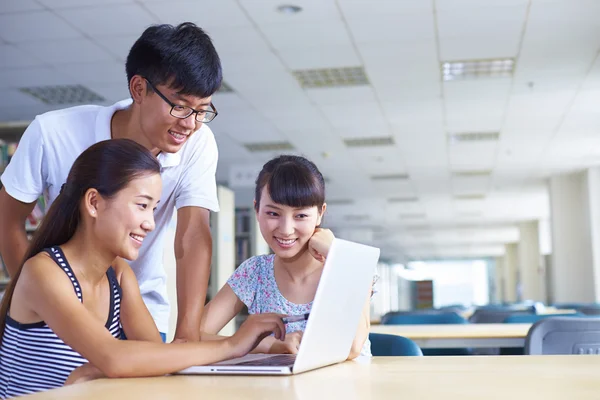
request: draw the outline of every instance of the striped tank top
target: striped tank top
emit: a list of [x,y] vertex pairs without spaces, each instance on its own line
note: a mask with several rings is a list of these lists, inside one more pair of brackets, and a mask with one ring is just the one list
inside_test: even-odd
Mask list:
[[[50,389],[62,386],[72,371],[88,361],[62,341],[44,321],[34,323],[22,324],[7,316],[5,329],[0,348],[0,399],[12,397]],[[121,289],[114,271],[111,266],[107,272],[107,276],[111,290],[109,313],[107,321],[105,326],[116,339],[121,337],[120,311]],[[74,291],[80,302],[84,301],[79,283],[64,255],[59,247],[53,247],[45,250],[72,281]]]

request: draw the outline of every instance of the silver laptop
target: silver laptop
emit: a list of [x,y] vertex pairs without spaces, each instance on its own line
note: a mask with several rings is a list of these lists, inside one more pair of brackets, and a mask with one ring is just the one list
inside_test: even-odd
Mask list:
[[244,357],[229,360],[210,365],[190,367],[178,373],[182,374],[232,374],[287,375],[299,373],[341,362],[347,359],[357,330],[361,313],[366,300],[379,257],[380,249],[336,238],[333,242],[326,261],[303,337],[297,355],[250,354]]

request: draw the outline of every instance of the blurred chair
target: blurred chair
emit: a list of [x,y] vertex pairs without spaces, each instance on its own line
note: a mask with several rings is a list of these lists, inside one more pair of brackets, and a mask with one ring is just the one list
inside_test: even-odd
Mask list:
[[469,322],[474,323],[503,323],[505,319],[511,316],[516,315],[535,315],[535,312],[533,308],[530,308],[525,310],[485,309],[480,308],[475,311],[469,318]]
[[395,335],[387,334],[369,333],[369,339],[371,343],[371,352],[373,356],[423,356],[423,353],[420,348],[415,342],[408,338]]
[[585,315],[577,312],[578,313],[560,314],[547,314],[535,315],[531,314],[529,315],[525,314],[517,315],[510,315],[502,322],[507,323],[535,323],[543,319],[557,317],[585,317]]
[[[387,325],[426,325],[449,324],[468,324],[467,320],[453,312],[434,312],[431,310],[423,312],[407,312],[400,314],[394,313],[390,315],[387,314],[382,317],[382,324]],[[424,356],[461,355],[471,355],[472,351],[466,348],[435,348],[431,349],[422,349]]]
[[592,316],[596,316],[600,315],[600,306],[589,306],[587,307],[582,307],[578,309],[577,308],[578,312],[582,313],[586,315]]
[[535,323],[530,329],[526,338],[525,345],[525,354],[533,355],[566,354],[600,354],[600,318],[590,318],[557,317],[543,319]]
[[551,306],[557,309],[571,309],[578,310],[582,308],[595,308],[600,307],[600,304],[596,303],[556,303]]
[[412,325],[435,324],[464,324],[468,321],[454,312],[441,311],[437,310],[429,310],[425,311],[387,313],[381,319],[381,324],[386,325]]

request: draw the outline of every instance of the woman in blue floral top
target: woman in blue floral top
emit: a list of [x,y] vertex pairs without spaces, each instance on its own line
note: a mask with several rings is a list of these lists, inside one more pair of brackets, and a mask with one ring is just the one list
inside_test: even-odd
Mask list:
[[[275,313],[290,315],[302,315],[310,312],[325,260],[334,237],[332,231],[319,227],[326,209],[324,178],[313,162],[298,156],[284,155],[271,160],[264,165],[256,181],[255,198],[255,210],[261,234],[275,254],[255,256],[242,263],[215,297],[206,307],[202,319],[203,339],[215,334],[220,330],[246,306],[250,314]],[[287,323],[285,341],[278,340],[271,336],[264,339],[254,351],[262,353],[297,353],[306,324],[304,321]],[[365,298],[365,304],[355,339],[349,354],[349,359],[361,355],[371,355],[368,341],[370,298]]]

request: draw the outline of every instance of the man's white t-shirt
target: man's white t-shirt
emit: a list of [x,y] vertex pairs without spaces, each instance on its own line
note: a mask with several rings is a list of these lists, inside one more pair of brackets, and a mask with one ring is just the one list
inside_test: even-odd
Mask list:
[[[133,101],[125,100],[108,107],[88,105],[53,111],[36,117],[22,136],[15,153],[1,177],[6,192],[19,201],[30,203],[38,199],[43,193],[49,205],[58,196],[61,186],[65,182],[71,167],[77,157],[86,149],[97,142],[111,138],[111,120],[114,113],[118,110],[127,108]],[[145,239],[137,260],[129,262],[136,275],[143,298],[160,331],[167,334],[170,308],[167,295],[166,276],[163,266],[163,239],[176,208],[191,206],[201,207],[214,211],[219,210],[216,192],[216,171],[218,152],[214,136],[209,127],[203,124],[199,131],[195,132],[177,153],[159,153],[158,158],[161,165],[162,193],[155,215],[155,229]]]

